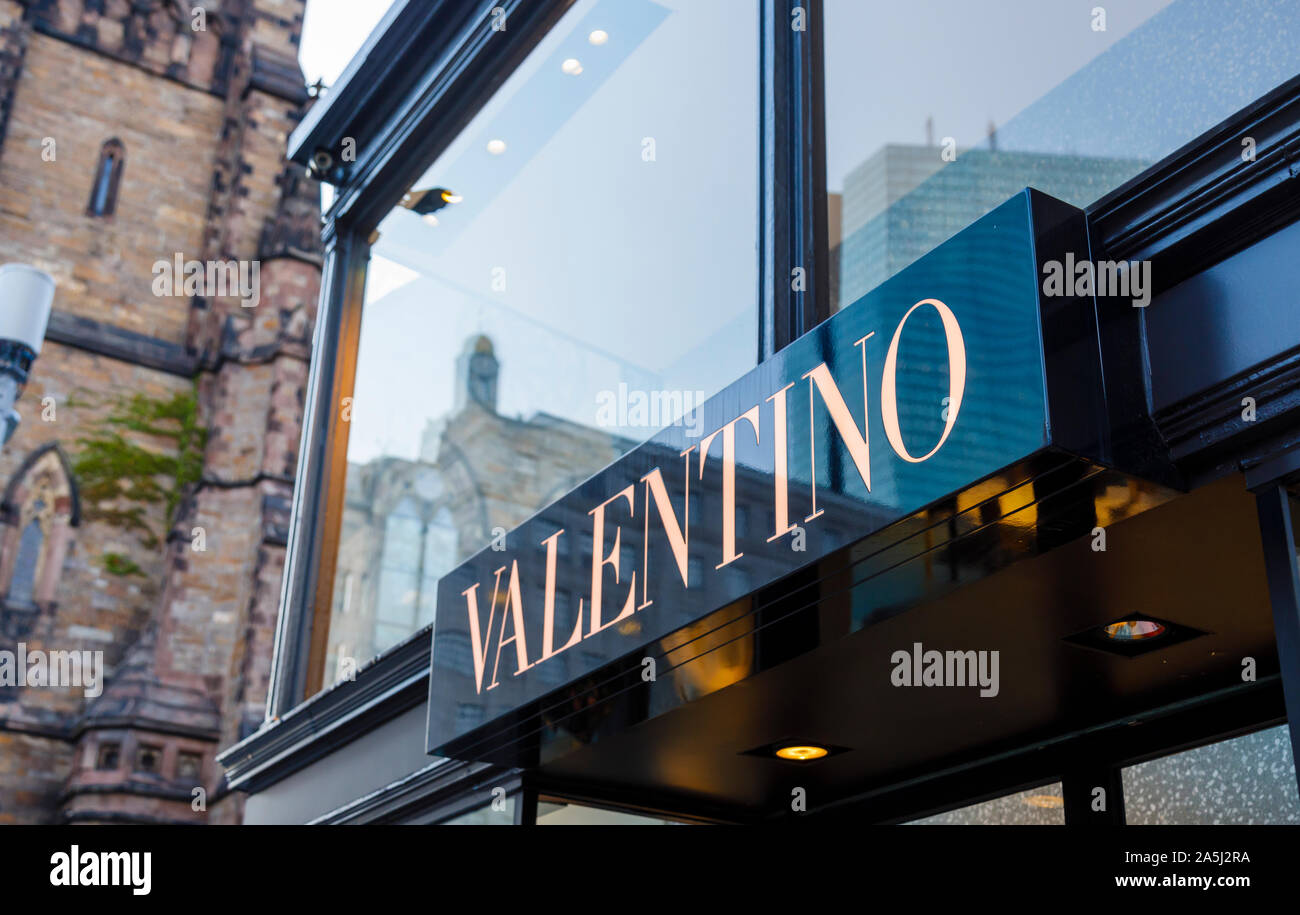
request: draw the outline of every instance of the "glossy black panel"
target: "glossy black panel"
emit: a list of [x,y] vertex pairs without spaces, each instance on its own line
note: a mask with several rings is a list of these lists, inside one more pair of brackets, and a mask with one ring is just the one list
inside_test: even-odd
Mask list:
[[[1028,190],[995,210],[705,403],[698,440],[672,426],[509,534],[502,549],[480,553],[440,581],[433,650],[428,748],[444,755],[526,762],[556,753],[792,658],[1022,556],[1043,551],[1089,530],[1119,479],[1099,476],[1112,463],[1095,310],[1091,297],[1040,297],[1041,264],[1088,250],[1081,212]],[[829,562],[857,570],[833,587],[853,594],[846,617],[830,628],[796,612],[826,601]],[[704,652],[724,661],[701,682],[683,682],[662,672]],[[553,565],[551,647],[546,641],[548,540],[557,533]],[[651,486],[660,482],[672,516],[665,521]],[[655,662],[656,686],[644,689],[647,657]],[[1145,496],[1129,495],[1124,511],[1154,503]],[[680,527],[687,544],[674,553],[670,532]],[[781,498],[782,461],[788,491]],[[781,638],[752,638],[760,630]]]
[[[1049,449],[844,549],[746,599],[727,605],[636,653],[508,715],[452,744],[453,752],[510,765],[541,765],[628,727],[718,691],[983,580],[1017,562],[1036,557],[1165,502],[1174,494],[1160,486],[1135,482],[1119,473]],[[641,675],[645,656],[656,660],[656,680],[647,683]],[[769,735],[773,738],[795,738],[793,733]]]

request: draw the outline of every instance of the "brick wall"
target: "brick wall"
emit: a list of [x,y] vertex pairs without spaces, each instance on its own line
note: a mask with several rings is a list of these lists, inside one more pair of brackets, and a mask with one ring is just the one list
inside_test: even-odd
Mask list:
[[[249,0],[212,6],[208,34],[196,34],[170,9],[83,0],[0,0],[0,262],[28,262],[50,272],[57,281],[55,308],[82,335],[72,343],[48,339],[19,406],[24,422],[0,456],[0,488],[52,441],[74,466],[86,436],[98,433],[115,405],[139,393],[157,401],[193,392],[207,438],[202,479],[177,506],[168,538],[161,506],[147,508],[144,520],[167,539],[156,545],[83,509],[58,571],[54,597],[35,613],[13,612],[0,592],[0,649],[20,634],[30,647],[105,651],[106,696],[89,700],[77,688],[0,690],[0,822],[239,821],[240,798],[220,796],[221,773],[211,757],[260,721],[265,700],[319,280],[313,237],[319,226],[314,186],[284,164],[285,141],[300,117],[304,94],[293,78],[304,0]],[[243,308],[237,298],[155,296],[153,264],[179,253],[189,260],[262,259],[259,307]],[[112,217],[86,214],[102,142],[120,139],[126,160]],[[15,565],[17,534],[12,511],[0,505],[0,572]],[[126,757],[142,742],[164,745],[161,771],[143,777]],[[197,785],[189,786],[175,762],[181,752],[205,754]],[[115,741],[123,754],[117,767],[97,768],[97,751]],[[175,448],[167,439],[126,432],[127,438],[157,452]],[[214,804],[210,813],[190,807],[190,791],[201,786]],[[149,347],[167,352],[168,370],[140,363]],[[104,553],[123,556],[134,571],[118,575],[106,568]],[[123,332],[153,339],[123,346]],[[204,549],[194,549],[194,528],[203,528]],[[171,713],[176,732],[156,726]]]
[[[223,102],[219,97],[163,80],[134,66],[94,54],[54,38],[34,33],[30,38],[0,161],[0,261],[25,261],[51,273],[58,283],[59,309],[174,342],[183,342],[190,304],[186,297],[156,297],[152,290],[154,262],[182,253],[188,258],[200,258],[216,143],[221,130]],[[114,216],[90,219],[86,213],[102,142],[115,137],[125,145],[125,162]],[[54,162],[42,159],[45,137],[54,140]]]

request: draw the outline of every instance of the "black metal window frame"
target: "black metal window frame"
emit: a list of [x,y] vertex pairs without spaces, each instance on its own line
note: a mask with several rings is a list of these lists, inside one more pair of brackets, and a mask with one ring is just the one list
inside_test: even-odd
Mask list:
[[[345,457],[337,446],[341,391],[351,391],[370,234],[433,155],[454,138],[576,0],[398,0],[326,100],[311,111],[291,139],[291,157],[338,188],[323,227],[326,255],[267,708],[268,726],[221,755],[231,786],[257,791],[427,699],[428,632],[408,640],[359,671],[356,678],[309,697],[306,692],[313,641],[324,637],[312,627],[323,557],[336,545],[326,526],[330,497],[340,498]],[[1300,80],[1298,76],[1217,125],[1087,208],[1091,246],[1096,257],[1153,260],[1159,292],[1300,218]],[[754,0],[760,18],[758,91],[759,247],[757,263],[758,361],[765,359],[829,316],[821,0]],[[1175,456],[1191,480],[1222,472],[1225,451],[1246,471],[1251,490],[1270,491],[1296,459],[1279,459],[1277,442],[1239,436],[1223,406],[1236,395],[1224,385],[1154,417],[1159,439],[1196,442]],[[1117,747],[1098,745],[1085,771],[1024,772],[1013,762],[980,764],[925,788],[894,785],[884,806],[870,805],[883,819],[912,818],[944,796],[950,807],[1053,778],[1065,778],[1067,796],[1117,770]],[[1148,342],[1141,310],[1128,316],[1114,356],[1140,368]],[[1300,367],[1279,366],[1289,380],[1274,400],[1280,421],[1300,421]],[[1263,688],[1270,697],[1249,722],[1257,728],[1282,716],[1281,682]],[[1198,743],[1241,733],[1227,714]],[[1132,411],[1150,410],[1149,382],[1133,391]],[[1241,137],[1256,139],[1256,161],[1242,162]],[[796,293],[789,279],[796,267],[805,267],[805,290]],[[507,33],[491,31],[494,10],[507,15]],[[802,8],[807,31],[790,28],[795,9]],[[438,778],[475,767],[449,762]],[[355,144],[355,158],[344,159],[345,140]],[[622,798],[590,798],[620,806]]]

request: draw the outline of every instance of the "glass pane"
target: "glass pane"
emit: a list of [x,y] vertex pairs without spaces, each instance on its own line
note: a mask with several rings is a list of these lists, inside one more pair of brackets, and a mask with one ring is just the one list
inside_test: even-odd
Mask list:
[[414,184],[372,240],[349,425],[347,482],[324,682],[337,678],[344,654],[361,663],[433,620],[437,578],[520,523],[665,425],[680,421],[694,434],[693,407],[754,366],[757,350],[758,18],[753,0],[586,0],[578,2]]
[[441,825],[513,825],[516,797],[512,795],[502,801],[474,809],[442,822]]
[[1300,824],[1300,803],[1288,727],[1283,725],[1126,768],[1122,773],[1126,822],[1131,825],[1173,824],[1181,825],[1238,824]]
[[536,825],[684,825],[674,821],[650,816],[563,803],[541,801],[538,805]]
[[908,825],[1065,825],[1061,782],[1058,782],[910,822]]
[[1220,0],[1138,0],[1101,4],[1043,0],[1006,0],[994,5],[955,0],[912,0],[906,3],[864,3],[859,0],[824,0],[828,212],[834,308],[852,302],[1027,185],[1077,206],[1086,206],[1300,71],[1300,6],[1292,0],[1242,0],[1226,8]]
[[38,520],[33,519],[24,528],[21,534],[7,600],[14,605],[30,605],[34,599],[36,574],[44,541],[44,536]]

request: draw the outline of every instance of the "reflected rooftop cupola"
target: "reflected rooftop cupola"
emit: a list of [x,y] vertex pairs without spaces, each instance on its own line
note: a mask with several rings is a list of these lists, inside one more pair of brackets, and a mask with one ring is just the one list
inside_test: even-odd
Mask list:
[[456,362],[455,410],[459,412],[472,402],[476,403],[491,412],[496,412],[500,364],[495,355],[492,341],[485,335],[476,335],[468,340],[464,349]]

